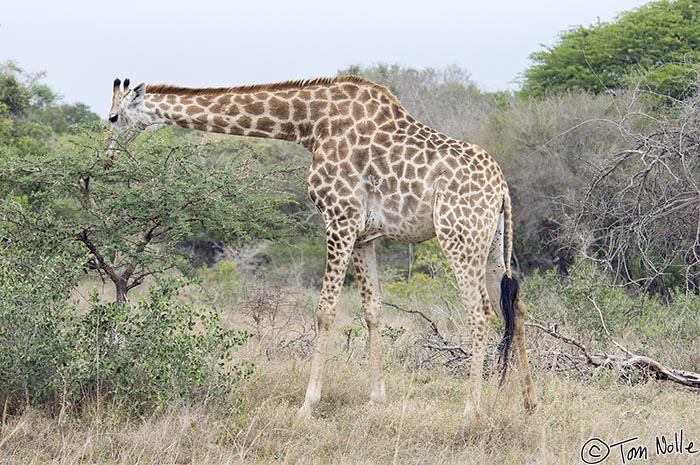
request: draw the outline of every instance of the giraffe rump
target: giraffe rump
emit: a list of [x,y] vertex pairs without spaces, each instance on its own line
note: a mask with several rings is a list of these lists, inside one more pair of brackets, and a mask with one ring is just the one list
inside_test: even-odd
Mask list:
[[509,357],[513,340],[515,329],[515,310],[516,302],[518,298],[519,284],[516,279],[505,274],[501,281],[501,294],[500,301],[502,313],[504,318],[505,326],[503,337],[499,345],[499,361],[501,373],[500,383],[503,383],[506,375]]

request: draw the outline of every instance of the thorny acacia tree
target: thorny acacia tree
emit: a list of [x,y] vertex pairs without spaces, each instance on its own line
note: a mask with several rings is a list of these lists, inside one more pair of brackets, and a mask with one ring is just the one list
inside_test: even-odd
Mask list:
[[171,127],[144,135],[122,150],[121,156],[112,163],[105,163],[99,129],[88,134],[83,141],[43,156],[13,156],[10,152],[0,157],[0,183],[11,192],[3,201],[0,211],[0,221],[6,242],[32,239],[37,248],[66,248],[76,257],[88,256],[87,268],[96,270],[114,284],[117,302],[127,302],[127,292],[144,282],[146,277],[177,265],[181,250],[177,245],[183,240],[203,231],[224,239],[267,237],[290,222],[279,213],[280,196],[272,187],[273,173],[257,170],[250,166],[248,154],[242,151],[227,155],[225,160],[219,159],[205,146],[190,144],[175,136]]
[[656,291],[685,285],[687,290],[698,292],[700,275],[700,94],[676,103],[675,107],[664,116],[649,117],[652,129],[641,133],[629,131],[625,132],[627,143],[626,147],[608,156],[585,194],[580,199],[576,224],[579,237],[587,235],[592,239],[590,249],[596,251],[596,257],[606,262],[617,278],[627,282],[636,282],[646,289]]

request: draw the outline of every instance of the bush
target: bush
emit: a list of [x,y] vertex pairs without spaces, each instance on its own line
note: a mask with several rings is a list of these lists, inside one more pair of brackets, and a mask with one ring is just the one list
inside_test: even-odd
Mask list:
[[565,277],[557,276],[556,270],[540,271],[536,269],[523,286],[523,298],[528,305],[530,315],[539,321],[554,322],[565,327],[575,334],[585,335],[592,340],[603,342],[607,340],[601,319],[603,319],[608,330],[617,334],[629,324],[633,309],[636,303],[622,286],[616,285],[590,262],[580,260],[572,265],[570,275]]
[[563,274],[578,253],[577,232],[562,235],[562,228],[571,218],[570,198],[587,193],[592,168],[598,165],[601,155],[617,149],[623,142],[620,130],[632,118],[626,118],[628,109],[620,101],[613,107],[609,98],[580,92],[573,92],[536,100],[514,100],[509,107],[492,115],[487,128],[484,144],[502,166],[511,192],[514,220],[514,248],[520,270],[528,273],[535,268],[558,267]]
[[677,368],[696,370],[700,368],[699,343],[696,336],[700,333],[700,321],[697,310],[700,305],[700,296],[690,293],[674,292],[668,302],[656,296],[642,295],[636,298],[630,295],[627,288],[614,284],[612,278],[589,262],[581,260],[572,265],[572,273],[566,277],[557,276],[553,269],[545,272],[535,271],[522,286],[524,300],[528,306],[529,317],[549,325],[556,325],[561,333],[571,335],[585,343],[593,343],[590,347],[606,350],[614,350],[606,333],[606,327],[612,338],[621,343],[634,352],[654,358]]
[[[589,255],[604,260],[617,281],[636,285],[642,290],[667,296],[677,289],[699,292],[700,288],[700,236],[698,198],[698,174],[700,170],[700,159],[697,155],[700,144],[700,92],[683,101],[679,101],[663,115],[657,116],[646,132],[627,132],[619,151],[607,151],[589,177],[590,187],[586,193],[581,192],[573,206],[577,221],[563,234],[569,234],[576,229],[589,232],[590,240]],[[695,89],[700,88],[700,81],[695,81]]]
[[70,361],[70,322],[73,311],[66,303],[66,295],[77,270],[67,258],[62,256],[47,256],[39,258],[20,248],[12,250],[6,247],[0,252],[0,401],[11,412],[22,406],[50,404],[58,397],[65,383],[63,370]]
[[179,300],[178,291],[182,286],[181,280],[161,278],[135,306],[100,302],[95,295],[89,312],[77,321],[74,327],[76,334],[73,348],[75,355],[68,369],[74,391],[72,397],[79,402],[88,394],[102,401],[108,401],[130,414],[143,415],[161,411],[174,403],[207,403],[214,399],[225,401],[237,382],[251,373],[252,365],[234,362],[232,350],[247,339],[248,333],[223,328],[218,312],[206,310],[197,310]]
[[67,302],[67,292],[75,281],[76,267],[63,257],[44,257],[39,259],[17,249],[5,249],[0,257],[0,399],[11,414],[31,405],[55,413],[78,413],[93,402],[100,406],[110,405],[129,416],[156,414],[172,403],[207,404],[213,400],[228,401],[237,381],[251,373],[252,365],[234,361],[232,349],[246,340],[246,333],[224,328],[217,312],[208,310],[197,310],[181,301],[177,293],[184,283],[177,279],[158,279],[148,294],[134,306],[102,302],[94,295],[88,311],[80,317]]

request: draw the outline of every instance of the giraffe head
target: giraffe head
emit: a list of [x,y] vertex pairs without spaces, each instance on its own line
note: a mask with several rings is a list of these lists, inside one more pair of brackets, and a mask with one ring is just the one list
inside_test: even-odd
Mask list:
[[144,82],[131,89],[129,88],[130,82],[128,78],[124,80],[123,87],[121,80],[117,78],[113,83],[113,91],[112,104],[108,116],[109,127],[105,140],[105,150],[110,159],[114,160],[117,156],[119,140],[115,134],[115,130],[128,129],[123,139],[121,139],[123,143],[127,143],[137,136],[140,131],[156,123],[151,115],[147,114],[143,101],[146,88]]
[[121,86],[121,81],[117,77],[113,84],[113,91],[112,104],[109,113],[108,119],[111,127],[115,128],[136,127],[140,129],[144,129],[152,124],[152,118],[146,116],[145,108],[143,104],[143,98],[145,93],[146,87],[143,82],[132,89],[129,88],[130,82],[128,78],[124,80],[123,89]]

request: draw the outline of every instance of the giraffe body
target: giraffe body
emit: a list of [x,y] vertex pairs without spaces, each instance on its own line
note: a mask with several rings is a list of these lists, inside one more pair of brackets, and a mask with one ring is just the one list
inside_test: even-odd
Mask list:
[[[501,305],[499,287],[504,275],[510,277],[512,225],[508,187],[498,164],[480,147],[451,138],[415,120],[386,88],[354,76],[241,87],[200,89],[141,84],[132,90],[116,81],[109,121],[115,126],[141,129],[160,124],[171,124],[202,131],[290,140],[305,146],[313,156],[307,179],[309,195],[326,224],[327,262],[319,304],[318,334],[311,364],[311,374],[302,413],[310,413],[320,399],[323,367],[330,328],[335,316],[335,307],[349,262],[354,262],[362,295],[362,303],[369,332],[370,360],[372,376],[370,399],[379,402],[386,399],[381,354],[381,311],[374,242],[380,236],[407,242],[420,242],[436,236],[455,274],[461,290],[473,341],[470,380],[473,385],[470,405],[479,405],[486,331]],[[527,362],[522,324],[524,307],[520,301],[515,310],[514,345],[527,405],[534,408],[536,400]],[[110,140],[109,151],[115,151],[115,140]]]

